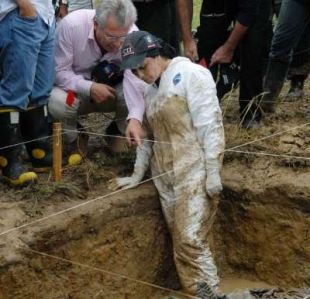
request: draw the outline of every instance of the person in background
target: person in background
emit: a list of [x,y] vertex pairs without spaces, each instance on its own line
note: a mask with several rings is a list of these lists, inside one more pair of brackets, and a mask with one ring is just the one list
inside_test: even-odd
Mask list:
[[[269,37],[271,28],[270,24],[272,0],[222,0],[220,1],[210,0],[203,1],[200,13],[200,26],[197,33],[198,41],[198,53],[200,58],[203,57],[207,60],[208,67],[212,68],[217,65],[223,65],[227,66],[232,63],[236,49],[239,49],[240,63],[240,84],[239,101],[241,126],[246,129],[250,129],[259,127],[261,118],[260,110],[257,104],[263,91],[264,59],[267,55]],[[191,33],[191,21],[193,5],[193,0],[177,0],[179,11],[185,55],[194,60],[197,56],[197,49]],[[228,31],[232,24],[232,29]]]
[[[97,1],[93,0],[68,0],[68,4],[67,2],[68,7],[68,11],[69,13],[76,10],[83,9],[95,9],[96,4],[95,2]],[[100,2],[99,0],[98,2]]]
[[[1,0],[0,11],[0,132],[0,167],[2,171],[2,175],[9,184],[16,186],[22,186],[37,179],[36,172],[52,166],[52,156],[50,144],[48,137],[49,133],[49,126],[47,110],[47,104],[50,92],[53,86],[54,78],[54,35],[55,31],[54,10],[51,0]],[[22,161],[21,156],[24,141],[34,170],[29,172]]]
[[57,7],[56,12],[56,16],[61,19],[69,13],[76,10],[81,9],[94,9],[95,7],[95,1],[93,0],[52,0],[56,2],[55,5]]
[[55,15],[58,21],[64,17],[68,14],[68,0],[53,0],[53,3],[55,11]]
[[[275,102],[281,90],[285,80],[291,60],[293,51],[303,34],[303,33],[307,34],[306,39],[309,39],[309,30],[305,31],[309,23],[310,17],[310,2],[306,0],[285,0],[282,2],[278,20],[272,40],[269,56],[267,70],[264,82],[264,94],[261,105],[262,108],[265,113],[273,113],[275,110]],[[305,49],[306,53],[309,49]]]
[[[294,49],[292,55],[292,59],[290,63],[289,68],[287,75],[287,78],[290,82],[290,88],[288,94],[288,99],[293,101],[303,96],[304,92],[304,83],[308,76],[310,71],[310,24],[308,24],[299,40],[298,44]],[[279,15],[282,1],[283,0],[275,0],[274,8],[274,12],[278,18]]]
[[[137,150],[137,155],[133,174],[129,177],[111,179],[110,188],[114,190],[120,188],[131,188],[137,186],[142,179],[151,161],[151,167],[153,180],[158,191],[164,215],[173,239],[174,258],[182,286],[184,291],[199,298],[213,298],[214,292],[218,292],[219,278],[217,274],[217,269],[207,242],[207,237],[214,219],[217,208],[217,198],[222,189],[220,174],[222,162],[222,155],[225,145],[221,111],[217,97],[215,85],[212,76],[208,70],[184,57],[176,57],[172,48],[164,42],[147,32],[141,31],[136,31],[127,36],[122,48],[122,68],[131,70],[136,76],[150,85],[145,93],[146,121],[150,136]],[[154,143],[148,140],[153,137]]]
[[178,51],[179,49],[179,35],[177,23],[178,23],[176,15],[176,5],[175,0],[133,0],[133,4],[136,6],[138,16],[136,24],[139,30],[147,31],[161,38],[166,42],[170,44]]

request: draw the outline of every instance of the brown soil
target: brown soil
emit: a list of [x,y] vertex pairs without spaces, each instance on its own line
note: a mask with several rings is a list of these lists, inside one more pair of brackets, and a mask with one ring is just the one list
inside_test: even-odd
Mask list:
[[[39,184],[18,190],[13,190],[2,184],[0,199],[0,298],[161,298],[172,293],[132,280],[136,280],[178,290],[179,286],[173,262],[170,239],[161,212],[156,191],[151,183],[146,183],[136,189],[124,191],[111,195],[105,183],[116,175],[130,174],[134,157],[130,154],[110,158],[102,151],[103,137],[93,137],[88,160],[75,169],[65,169],[62,182],[57,184],[53,182],[49,174],[41,175]],[[236,286],[227,287],[227,281],[241,279],[244,288],[252,287],[248,281],[262,281],[272,286],[291,287],[309,287],[310,283],[310,160],[310,126],[289,130],[310,121],[309,100],[308,96],[294,103],[279,102],[277,114],[265,118],[265,126],[254,131],[246,131],[238,127],[237,113],[238,105],[235,94],[222,101],[222,106],[225,116],[227,149],[286,130],[290,131],[236,149],[245,152],[265,152],[281,156],[263,156],[251,153],[226,151],[222,176],[224,189],[212,235],[212,246],[224,285],[223,289],[230,290]],[[67,212],[52,215],[67,208]],[[99,118],[91,118],[92,123]],[[304,160],[297,157],[309,157]],[[76,208],[71,208],[84,203]]]

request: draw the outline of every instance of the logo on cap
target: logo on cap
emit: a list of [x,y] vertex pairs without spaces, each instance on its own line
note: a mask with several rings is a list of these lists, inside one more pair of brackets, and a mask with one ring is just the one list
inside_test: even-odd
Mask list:
[[123,48],[122,52],[122,56],[125,57],[130,55],[134,55],[135,53],[132,47],[131,46],[127,46],[129,47]]
[[156,44],[153,38],[151,37],[153,36],[147,35],[144,37],[147,44],[147,48],[149,49],[151,48],[155,48],[156,46]]

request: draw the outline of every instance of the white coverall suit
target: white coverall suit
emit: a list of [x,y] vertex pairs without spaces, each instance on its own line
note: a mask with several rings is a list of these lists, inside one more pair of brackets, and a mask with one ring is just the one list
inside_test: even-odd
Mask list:
[[118,178],[113,182],[118,187],[134,187],[141,181],[152,157],[151,168],[153,177],[166,173],[162,176],[153,179],[159,194],[163,212],[173,239],[174,257],[180,279],[184,290],[192,294],[196,293],[198,284],[205,282],[214,287],[218,285],[219,281],[217,274],[217,270],[208,245],[207,236],[213,221],[216,210],[215,200],[210,199],[206,192],[210,194],[218,192],[222,189],[219,173],[221,166],[221,158],[225,145],[221,111],[217,97],[215,84],[209,71],[201,66],[193,63],[185,57],[178,57],[173,59],[161,77],[159,87],[154,85],[149,88],[145,96],[146,112],[146,118],[154,138],[154,145],[144,140],[143,146],[137,148],[137,155],[133,176],[124,178]]

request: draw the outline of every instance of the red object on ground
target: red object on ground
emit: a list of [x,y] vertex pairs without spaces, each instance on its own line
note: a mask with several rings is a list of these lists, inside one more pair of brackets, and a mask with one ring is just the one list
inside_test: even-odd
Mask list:
[[72,90],[68,90],[67,94],[66,103],[67,105],[71,107],[73,104],[75,99],[75,95],[73,91]]

